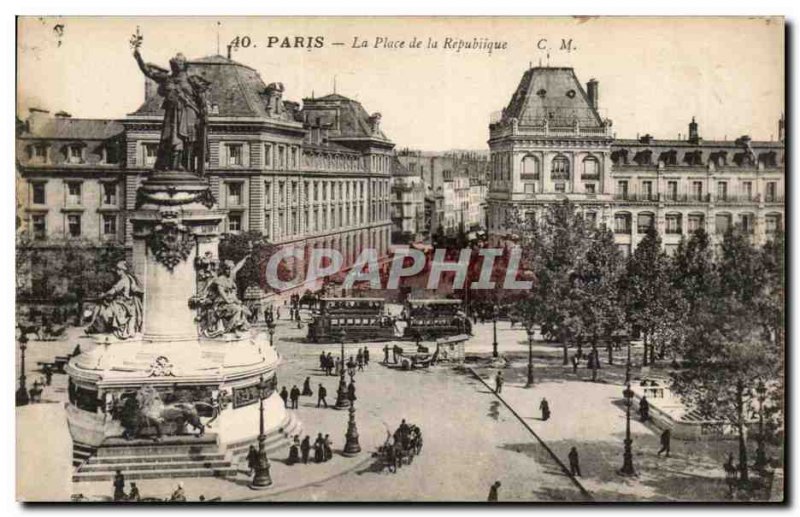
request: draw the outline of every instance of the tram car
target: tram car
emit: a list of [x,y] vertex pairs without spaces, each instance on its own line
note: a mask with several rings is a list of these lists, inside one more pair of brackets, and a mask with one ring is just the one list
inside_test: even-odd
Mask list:
[[409,299],[404,310],[406,325],[404,332],[404,338],[411,339],[435,339],[462,334],[471,334],[471,324],[463,311],[462,300],[446,299]]
[[319,298],[317,309],[308,328],[307,340],[314,343],[338,342],[343,339],[348,342],[367,341],[382,341],[395,339],[395,321],[384,312],[385,302],[382,298]]

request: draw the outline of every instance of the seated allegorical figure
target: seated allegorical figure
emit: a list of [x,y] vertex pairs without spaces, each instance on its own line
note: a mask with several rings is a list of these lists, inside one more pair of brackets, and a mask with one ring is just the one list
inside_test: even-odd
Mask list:
[[111,288],[100,296],[98,305],[94,309],[89,326],[85,329],[87,334],[112,333],[119,339],[127,339],[142,331],[143,311],[142,304],[143,290],[134,275],[128,271],[127,262],[121,261],[116,264],[117,281]]
[[251,313],[250,309],[241,302],[237,296],[236,275],[250,255],[247,255],[235,265],[230,259],[221,263],[219,273],[207,283],[203,292],[197,299],[198,317],[202,333],[207,337],[216,337],[229,333],[235,333],[249,329],[250,325],[249,320]]

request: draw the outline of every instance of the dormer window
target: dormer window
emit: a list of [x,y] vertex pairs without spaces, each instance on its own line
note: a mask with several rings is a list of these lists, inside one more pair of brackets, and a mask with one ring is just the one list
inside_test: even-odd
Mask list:
[[35,144],[29,147],[29,156],[32,161],[36,161],[42,163],[47,163],[48,146],[45,144]]
[[73,164],[82,163],[83,159],[83,150],[81,144],[72,144],[66,147],[66,157],[68,162]]

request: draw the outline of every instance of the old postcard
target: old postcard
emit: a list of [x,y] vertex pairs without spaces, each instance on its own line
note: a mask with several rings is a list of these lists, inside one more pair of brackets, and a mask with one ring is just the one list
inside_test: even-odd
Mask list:
[[780,17],[745,18],[481,17],[472,18],[60,17],[17,18],[16,193],[16,394],[17,498],[22,501],[122,502],[718,502],[784,502],[785,455],[785,26]]

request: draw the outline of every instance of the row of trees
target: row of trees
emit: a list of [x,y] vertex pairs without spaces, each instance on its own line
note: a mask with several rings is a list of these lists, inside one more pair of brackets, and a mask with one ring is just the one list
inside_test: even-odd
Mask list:
[[720,245],[715,247],[706,231],[699,230],[681,241],[672,257],[665,253],[658,233],[652,226],[629,257],[622,255],[609,228],[589,226],[574,205],[567,202],[550,207],[539,222],[525,221],[517,224],[525,265],[534,273],[534,287],[518,308],[527,323],[541,325],[542,331],[562,343],[566,365],[568,346],[606,346],[611,354],[613,340],[638,330],[644,343],[643,366],[664,358],[672,359],[671,387],[687,404],[709,416],[725,419],[738,429],[741,480],[747,480],[746,427],[753,417],[753,407],[762,407],[765,397],[773,399],[766,405],[780,412],[782,407],[785,304],[784,238],[780,233],[763,246],[753,245],[751,235],[734,228],[726,232]]

